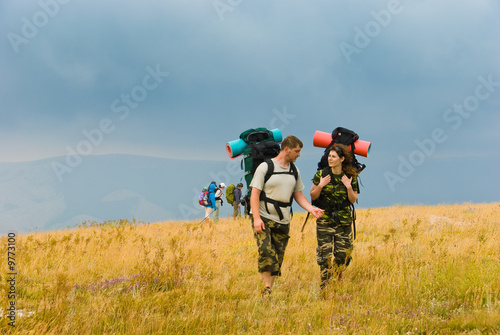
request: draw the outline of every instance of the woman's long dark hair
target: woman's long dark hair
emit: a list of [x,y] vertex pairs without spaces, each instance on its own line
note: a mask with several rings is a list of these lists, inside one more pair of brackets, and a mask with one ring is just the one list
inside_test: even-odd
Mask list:
[[357,169],[352,165],[353,159],[353,157],[348,147],[344,145],[340,144],[334,144],[336,145],[331,146],[330,151],[335,151],[339,157],[340,158],[344,157],[344,161],[342,163],[342,171],[346,174],[353,178],[356,178],[358,174]]

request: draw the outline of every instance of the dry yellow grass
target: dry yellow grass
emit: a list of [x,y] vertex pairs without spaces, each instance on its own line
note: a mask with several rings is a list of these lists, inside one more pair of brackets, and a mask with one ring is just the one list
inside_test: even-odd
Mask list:
[[[16,261],[18,272],[16,283],[16,327],[9,326],[9,319],[3,317],[0,326],[1,333],[38,334],[380,334],[500,334],[500,203],[430,206],[402,206],[357,210],[357,236],[353,258],[342,282],[333,282],[324,296],[319,292],[319,271],[315,261],[315,221],[310,219],[303,234],[299,233],[306,214],[296,214],[292,222],[291,237],[285,258],[282,277],[277,280],[270,300],[261,300],[262,283],[256,267],[257,253],[249,219],[222,219],[218,224],[208,225],[196,222],[168,222],[149,224],[134,224],[125,220],[69,230],[21,235],[16,237]],[[0,306],[5,310],[9,303],[7,254],[5,250],[1,259]],[[0,244],[7,251],[7,237],[2,237]]]

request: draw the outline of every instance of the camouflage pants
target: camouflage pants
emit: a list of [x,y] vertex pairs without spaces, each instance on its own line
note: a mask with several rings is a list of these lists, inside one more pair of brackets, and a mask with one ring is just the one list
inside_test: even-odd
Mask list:
[[352,232],[352,228],[351,224],[340,224],[324,219],[317,219],[317,238],[318,244],[316,252],[317,262],[320,267],[322,281],[330,279],[333,273],[340,275],[350,263],[353,247]]
[[[258,233],[253,229],[258,249],[258,270],[260,273],[265,272],[271,272],[272,276],[281,276],[281,266],[283,262],[285,251],[289,238],[289,231],[290,229],[289,224],[282,224],[263,218],[262,219],[265,225],[265,229],[262,233]],[[253,226],[253,217],[252,219],[252,228]]]

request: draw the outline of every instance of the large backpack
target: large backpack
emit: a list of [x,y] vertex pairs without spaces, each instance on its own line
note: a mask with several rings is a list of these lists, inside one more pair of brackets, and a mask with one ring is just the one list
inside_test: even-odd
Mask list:
[[208,206],[208,191],[206,187],[205,186],[199,196],[199,204],[203,206]]
[[280,153],[280,145],[274,140],[272,132],[265,128],[256,128],[254,129],[249,129],[241,133],[240,137],[247,145],[243,150],[242,168],[244,169],[244,176],[248,190],[257,166],[266,159],[274,158]]
[[357,171],[359,173],[367,166],[358,162],[354,152],[355,147],[355,143],[359,138],[358,134],[353,131],[342,127],[338,127],[333,130],[332,135],[332,140],[325,150],[323,155],[320,161],[319,160],[317,171],[329,166],[328,165],[328,157],[331,147],[335,144],[341,144],[345,145],[349,147],[353,158],[351,163]]
[[[212,181],[209,186],[209,187],[204,187],[200,195],[199,196],[199,204],[206,207],[207,206],[211,206],[212,204],[210,200],[209,194],[209,190],[211,184],[215,184],[217,187],[217,185],[215,181]],[[214,193],[216,192],[218,188],[216,187],[214,191]]]
[[[351,165],[356,169],[358,174],[362,172],[365,169],[366,165],[358,162],[354,153],[355,143],[359,138],[359,135],[353,131],[349,129],[341,127],[336,127],[332,133],[332,140],[325,150],[323,155],[318,163],[317,171],[322,170],[322,176],[327,176],[331,171],[328,165],[328,156],[332,146],[336,144],[342,144],[348,146],[352,154],[352,160]],[[320,197],[312,202],[312,204],[320,208],[337,211],[346,207],[350,207],[353,227],[353,238],[356,239],[356,229],[355,225],[356,217],[355,206],[347,200],[345,201],[336,208],[331,208],[329,204],[322,203],[323,199]],[[358,177],[358,184],[357,193],[360,194],[360,183]],[[301,231],[303,231],[309,215],[308,213]],[[332,184],[334,179],[332,175]]]
[[235,185],[233,184],[231,184],[227,186],[226,193],[226,198],[227,202],[231,205],[233,205],[234,201],[234,193]]
[[[244,177],[247,184],[247,192],[243,200],[247,213],[250,214],[250,197],[251,191],[250,184],[256,169],[261,163],[266,162],[268,168],[264,180],[265,183],[273,174],[277,174],[274,170],[274,165],[270,159],[278,155],[281,149],[279,144],[274,140],[272,132],[265,128],[257,128],[253,129],[249,129],[240,134],[240,138],[248,144],[243,150],[242,170],[244,168]],[[268,204],[274,205],[281,220],[283,217],[280,207],[287,207],[292,204],[293,196],[288,203],[278,202],[265,196],[265,192],[261,191],[260,200],[264,200],[266,204],[266,209]],[[291,163],[289,172],[284,172],[293,175],[297,181],[298,173],[295,165]]]

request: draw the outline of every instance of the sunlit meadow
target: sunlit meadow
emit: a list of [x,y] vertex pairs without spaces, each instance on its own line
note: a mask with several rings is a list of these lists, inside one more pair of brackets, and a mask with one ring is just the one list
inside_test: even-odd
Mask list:
[[125,220],[100,223],[86,222],[74,229],[17,235],[15,260],[17,265],[15,326],[11,326],[6,312],[10,302],[8,281],[7,236],[1,237],[2,253],[0,268],[0,306],[3,311],[0,326],[0,333],[21,334],[414,334],[500,334],[500,203],[427,206],[400,206],[357,210],[357,235],[352,261],[341,282],[333,281],[325,292],[319,290],[319,271],[315,257],[316,240],[314,220],[310,218],[301,234],[305,213],[295,214],[291,224],[291,237],[283,267],[283,276],[277,279],[270,298],[263,299],[260,294],[263,287],[257,268],[257,252],[249,219],[222,219],[216,224],[206,224],[199,221],[146,223]]

